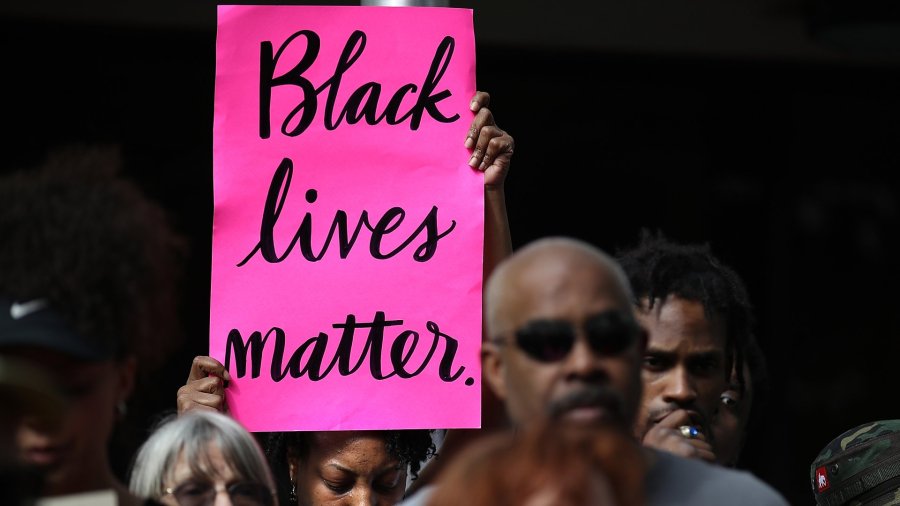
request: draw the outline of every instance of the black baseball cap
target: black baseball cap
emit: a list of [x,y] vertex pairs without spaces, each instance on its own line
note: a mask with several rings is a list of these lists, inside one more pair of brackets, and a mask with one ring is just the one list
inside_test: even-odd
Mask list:
[[73,330],[52,307],[48,299],[38,298],[23,300],[12,300],[0,298],[0,355],[4,348],[24,346],[44,348],[70,356],[76,359],[88,361],[98,361],[113,358],[116,352],[115,347],[110,344],[83,335]]

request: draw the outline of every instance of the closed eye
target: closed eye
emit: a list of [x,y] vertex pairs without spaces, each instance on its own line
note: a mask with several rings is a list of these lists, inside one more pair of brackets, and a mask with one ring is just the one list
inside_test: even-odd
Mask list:
[[323,479],[322,481],[325,486],[330,490],[338,494],[345,494],[352,490],[353,484],[346,482],[336,482],[328,480]]

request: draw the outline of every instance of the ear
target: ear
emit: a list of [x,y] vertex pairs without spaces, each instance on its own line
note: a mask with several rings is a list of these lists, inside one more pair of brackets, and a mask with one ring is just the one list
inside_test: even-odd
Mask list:
[[482,371],[485,380],[495,394],[501,401],[505,401],[507,393],[505,382],[505,364],[500,348],[497,344],[489,342],[483,342],[481,351]]
[[288,476],[290,483],[296,486],[297,464],[296,459],[288,458]]
[[137,359],[133,356],[128,356],[117,363],[116,379],[117,383],[117,393],[118,397],[117,401],[122,402],[126,401],[130,396],[134,389],[136,376],[137,364]]
[[288,474],[290,482],[295,484],[299,473],[299,465],[300,467],[299,459],[294,448],[289,445],[286,450],[286,459],[288,466]]

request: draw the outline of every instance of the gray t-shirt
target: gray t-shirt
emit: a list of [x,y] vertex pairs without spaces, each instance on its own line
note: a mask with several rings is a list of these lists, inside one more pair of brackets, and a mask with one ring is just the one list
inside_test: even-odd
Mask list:
[[[645,489],[647,506],[789,506],[788,502],[773,488],[749,472],[727,468],[697,460],[684,458],[662,451],[653,450],[657,457],[655,463],[646,476]],[[400,503],[400,506],[426,506],[434,489],[434,484],[423,488]]]
[[788,506],[788,502],[773,488],[749,472],[722,467],[699,460],[683,458],[666,452],[653,450],[657,457],[656,462],[650,470],[646,478],[645,491],[648,506],[688,505],[695,506],[719,506],[723,505],[736,506]]

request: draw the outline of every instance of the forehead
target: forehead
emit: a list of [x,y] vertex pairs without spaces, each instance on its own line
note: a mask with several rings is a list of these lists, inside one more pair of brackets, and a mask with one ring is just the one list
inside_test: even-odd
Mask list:
[[602,265],[577,258],[545,258],[541,264],[540,259],[518,266],[507,274],[497,300],[489,301],[495,303],[492,332],[509,332],[533,320],[565,320],[580,324],[588,317],[604,311],[615,310],[631,311],[631,307],[619,280],[611,270]]
[[358,459],[371,460],[389,460],[393,459],[388,450],[385,439],[376,433],[369,433],[362,431],[320,431],[313,434],[311,449],[324,459],[331,459],[336,458],[354,460]]
[[89,361],[77,359],[66,354],[40,347],[28,346],[15,346],[0,349],[0,357],[5,357],[24,360],[30,364],[41,369],[51,377],[63,381],[91,377],[104,374],[112,368],[114,362],[110,360],[94,361]]
[[655,348],[670,349],[685,347],[707,350],[725,350],[725,326],[722,318],[708,316],[702,304],[698,301],[683,299],[676,296],[669,296],[663,301],[656,301],[651,309],[646,299],[642,300],[636,315],[640,322],[647,330],[649,334],[648,345]]
[[172,472],[172,479],[176,484],[192,478],[220,479],[227,482],[237,475],[215,442],[207,442],[203,447],[203,453],[199,455],[187,455],[185,450],[180,451]]

